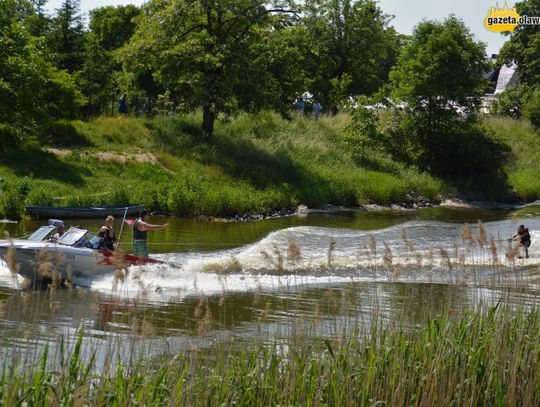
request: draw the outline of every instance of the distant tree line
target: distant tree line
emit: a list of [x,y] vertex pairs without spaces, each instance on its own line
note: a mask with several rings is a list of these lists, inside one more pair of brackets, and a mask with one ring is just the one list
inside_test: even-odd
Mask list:
[[[79,0],[64,0],[60,8],[50,15],[45,10],[47,0],[3,0],[0,5],[0,145],[10,145],[32,137],[38,138],[60,119],[115,114],[120,94],[127,92],[132,111],[148,114],[201,110],[203,114],[201,137],[210,138],[218,115],[271,109],[288,117],[293,99],[308,89],[326,109],[349,102],[361,94],[379,100],[405,101],[415,137],[407,142],[429,146],[420,154],[435,160],[437,145],[458,118],[449,104],[459,104],[467,114],[474,114],[485,85],[481,77],[486,67],[484,46],[474,40],[462,21],[452,17],[441,23],[420,22],[411,38],[398,34],[390,24],[392,17],[383,13],[375,0],[307,0],[297,3],[286,0],[273,4],[260,0],[150,0],[140,8],[135,6],[102,7],[91,11],[86,26],[79,7]],[[517,29],[505,47],[501,58],[517,60],[528,95],[519,94],[534,109],[534,100],[538,100],[539,61],[538,26],[528,26]],[[525,0],[517,5],[529,15],[540,15],[538,0]]]
[[[518,64],[519,81],[518,85],[509,89],[500,95],[495,106],[495,113],[511,116],[517,118],[524,116],[530,120],[536,127],[540,129],[540,25],[520,25],[509,35],[509,39],[504,45],[499,55],[499,64],[514,62]],[[525,0],[515,4],[519,15],[540,16],[540,0]]]

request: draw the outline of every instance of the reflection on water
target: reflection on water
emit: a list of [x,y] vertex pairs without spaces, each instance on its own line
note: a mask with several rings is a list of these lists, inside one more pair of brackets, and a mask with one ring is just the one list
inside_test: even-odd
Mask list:
[[[19,282],[13,282],[6,268],[0,268],[0,328],[3,333],[0,344],[4,352],[30,350],[45,343],[55,344],[60,337],[73,338],[80,327],[84,327],[85,335],[94,344],[107,349],[115,343],[132,345],[118,348],[118,352],[144,351],[157,355],[163,352],[179,352],[193,346],[210,346],[217,341],[233,338],[256,338],[269,341],[306,333],[322,337],[337,335],[358,326],[368,326],[374,313],[385,323],[413,326],[436,314],[497,303],[534,305],[538,303],[540,259],[539,241],[540,220],[521,209],[518,220],[509,212],[433,209],[405,212],[347,212],[334,214],[314,213],[304,218],[292,217],[253,222],[231,223],[169,218],[170,229],[151,234],[151,252],[172,264],[130,269],[125,282],[117,282],[111,275],[83,283],[90,288],[34,291],[21,289]],[[507,258],[507,237],[515,233],[518,223],[526,223],[532,231],[531,259]],[[479,218],[484,222],[487,240],[463,241],[462,227],[466,222],[475,224]],[[30,233],[39,223],[30,221],[25,223],[1,226],[15,236]],[[95,221],[76,221],[83,227],[98,226]],[[479,236],[478,226],[471,229],[472,236]],[[124,230],[125,243],[129,243],[128,230]]]

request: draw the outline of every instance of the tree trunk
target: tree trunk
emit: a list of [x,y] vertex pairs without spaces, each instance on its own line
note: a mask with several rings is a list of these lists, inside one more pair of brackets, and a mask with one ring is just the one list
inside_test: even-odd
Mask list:
[[203,112],[202,135],[202,139],[211,139],[214,129],[214,124],[216,116],[215,112],[212,108],[210,103],[205,103],[203,107]]

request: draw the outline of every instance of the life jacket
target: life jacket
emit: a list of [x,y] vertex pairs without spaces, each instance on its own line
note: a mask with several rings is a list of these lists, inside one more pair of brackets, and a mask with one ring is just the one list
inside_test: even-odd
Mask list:
[[102,226],[98,234],[99,236],[103,237],[102,246],[110,250],[114,250],[114,244],[116,241],[114,230],[110,227],[109,227],[105,225],[103,226]]

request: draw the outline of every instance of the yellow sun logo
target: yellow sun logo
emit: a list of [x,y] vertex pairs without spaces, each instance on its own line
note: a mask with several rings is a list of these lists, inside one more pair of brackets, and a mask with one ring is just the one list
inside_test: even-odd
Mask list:
[[510,8],[505,1],[504,7],[500,8],[497,6],[490,8],[487,15],[484,20],[484,27],[490,31],[495,32],[510,32],[514,30],[520,21],[520,16],[517,12],[516,7]]

